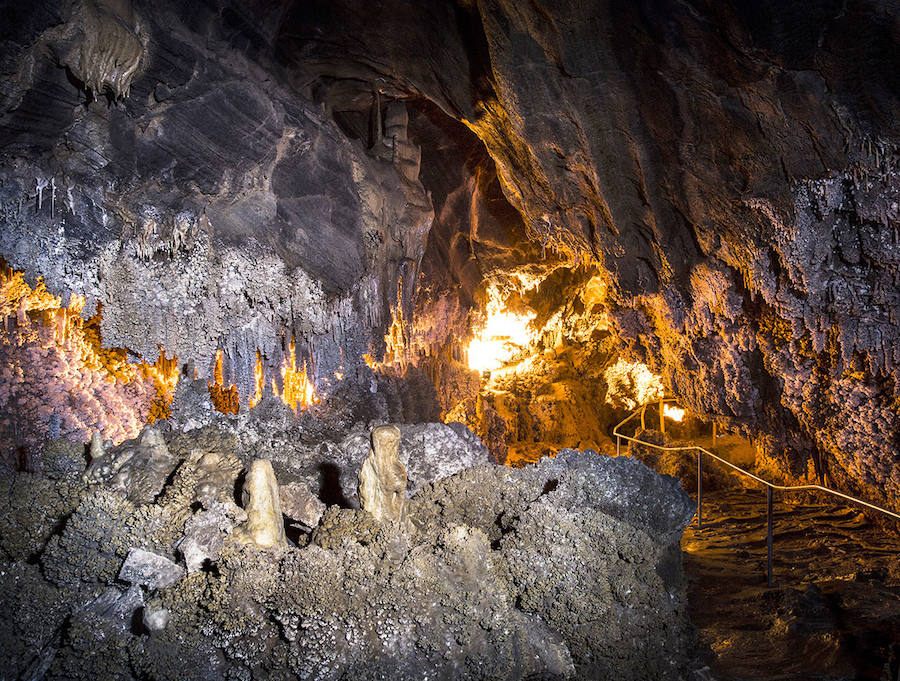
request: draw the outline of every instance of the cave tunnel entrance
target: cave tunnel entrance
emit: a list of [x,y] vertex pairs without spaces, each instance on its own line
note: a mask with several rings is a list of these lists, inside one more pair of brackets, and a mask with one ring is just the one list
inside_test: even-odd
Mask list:
[[[480,138],[425,97],[406,97],[396,100],[377,92],[353,90],[360,84],[341,85],[331,82],[318,90],[344,134],[378,154],[393,107],[405,106],[408,125],[402,137],[419,150],[417,179],[429,195],[434,212],[408,308],[396,310],[383,357],[373,365],[378,372],[406,384],[401,391],[422,385],[423,375],[434,388],[434,418],[465,423],[484,440],[498,460],[519,466],[566,447],[613,453],[615,449],[608,433],[628,408],[663,392],[661,381],[640,364],[620,359],[606,307],[607,284],[599,268],[580,262],[575,264],[531,238],[521,215],[506,199],[494,163]],[[412,401],[421,409],[422,399]]]

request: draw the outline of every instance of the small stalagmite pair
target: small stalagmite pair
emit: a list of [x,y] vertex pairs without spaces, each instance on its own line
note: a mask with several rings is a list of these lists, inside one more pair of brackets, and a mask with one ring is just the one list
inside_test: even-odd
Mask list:
[[[407,516],[407,471],[399,458],[400,430],[394,424],[376,427],[372,432],[372,443],[369,454],[360,468],[358,492],[361,506],[377,520],[384,523],[396,523],[405,530],[411,529]],[[246,541],[263,548],[287,545],[278,484],[270,461],[258,458],[249,466],[244,483],[245,509],[248,519],[238,535]]]

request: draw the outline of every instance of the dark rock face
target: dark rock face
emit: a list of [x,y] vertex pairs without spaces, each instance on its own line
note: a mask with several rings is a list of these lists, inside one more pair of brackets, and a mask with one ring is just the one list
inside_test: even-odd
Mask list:
[[245,52],[228,44],[227,27],[202,10],[180,16],[170,7],[136,4],[146,45],[127,100],[119,104],[87,102],[64,69],[41,52],[60,43],[59,28],[77,21],[49,3],[37,10],[28,29],[5,37],[3,105],[0,122],[0,202],[3,226],[0,251],[8,264],[43,278],[53,293],[86,295],[88,312],[103,303],[102,341],[148,358],[157,356],[159,344],[193,366],[201,378],[209,377],[216,348],[226,350],[224,377],[244,395],[253,393],[256,352],[262,353],[266,388],[281,380],[279,368],[293,336],[299,365],[308,360],[321,379],[339,371],[354,377],[364,351],[379,343],[402,271],[413,279],[433,213],[420,183],[346,138],[323,110],[277,81],[274,65],[252,50]]
[[[688,3],[517,3],[500,1],[469,4],[441,36],[445,56],[458,54],[458,39],[465,41],[466,59],[437,60],[434,48],[412,68],[396,59],[397,36],[391,17],[404,11],[391,3],[368,23],[365,40],[347,22],[342,51],[333,43],[340,11],[319,16],[320,33],[308,32],[301,51],[286,33],[279,44],[289,63],[309,80],[365,66],[397,88],[414,89],[463,121],[483,140],[496,165],[505,194],[536,241],[566,253],[589,254],[609,279],[613,324],[632,357],[645,360],[692,409],[731,417],[768,437],[759,441],[788,477],[802,477],[814,458],[819,474],[872,496],[896,500],[899,474],[893,455],[898,383],[896,300],[898,226],[896,152],[898,111],[897,50],[891,10],[879,2],[804,4]],[[455,67],[465,87],[437,88],[435,72]],[[433,22],[412,26],[413,34],[432,46]]]

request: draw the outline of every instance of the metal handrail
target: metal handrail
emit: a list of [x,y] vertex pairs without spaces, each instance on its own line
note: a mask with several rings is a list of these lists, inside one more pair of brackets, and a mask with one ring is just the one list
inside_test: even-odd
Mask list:
[[[616,438],[616,454],[620,455],[622,439],[662,451],[697,451],[698,483],[697,513],[698,527],[702,527],[702,458],[704,454],[745,476],[765,486],[767,493],[767,510],[768,582],[769,586],[774,586],[773,577],[773,525],[772,494],[773,490],[788,491],[821,491],[900,520],[900,514],[863,500],[822,485],[815,484],[793,485],[781,485],[770,482],[750,472],[698,445],[682,446],[665,446],[656,444],[620,433],[619,429],[649,406],[645,404],[635,410],[613,428],[613,434]],[[661,410],[664,403],[677,401],[673,398],[665,398],[658,401]]]

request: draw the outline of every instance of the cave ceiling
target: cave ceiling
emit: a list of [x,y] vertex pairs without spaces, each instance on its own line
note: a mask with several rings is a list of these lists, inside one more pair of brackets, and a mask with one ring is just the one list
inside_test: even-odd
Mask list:
[[900,248],[896,143],[900,134],[900,27],[896,2],[677,2],[351,1],[154,3],[88,0],[78,4],[42,1],[15,7],[0,33],[0,192],[3,226],[0,256],[58,292],[86,295],[88,308],[103,303],[103,340],[149,358],[160,343],[206,375],[216,348],[227,351],[226,374],[241,387],[251,384],[254,349],[273,359],[290,336],[323,373],[332,373],[379,342],[398,302],[412,311],[417,281],[457,294],[469,306],[481,281],[494,273],[538,264],[548,272],[562,263],[579,263],[586,279],[599,272],[608,286],[608,316],[626,355],[644,361],[696,412],[722,415],[753,429],[771,455],[799,471],[813,451],[831,461],[831,474],[852,487],[872,485],[888,498],[900,497],[900,473],[893,452],[900,434]]

